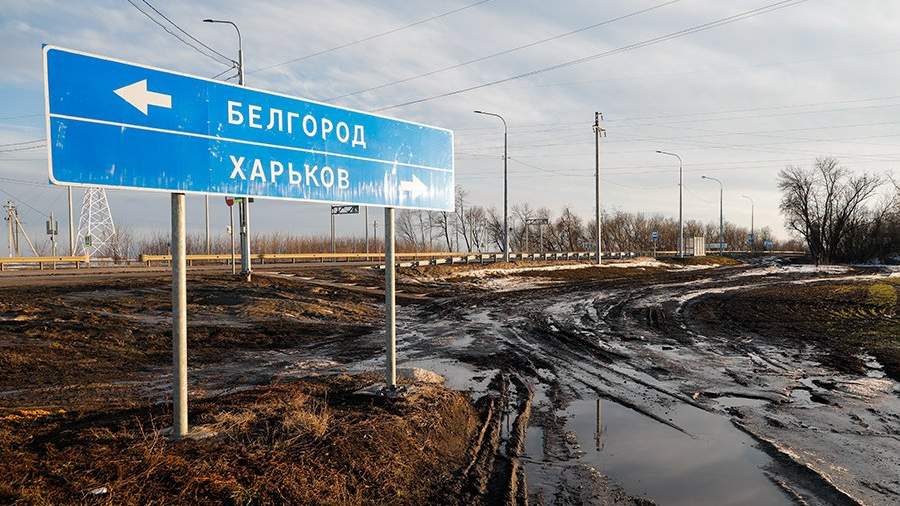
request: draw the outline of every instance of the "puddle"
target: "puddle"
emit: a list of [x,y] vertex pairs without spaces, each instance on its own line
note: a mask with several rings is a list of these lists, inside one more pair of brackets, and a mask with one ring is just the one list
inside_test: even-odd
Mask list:
[[[727,418],[686,405],[675,406],[670,413],[672,420],[693,435],[687,435],[609,400],[588,399],[573,401],[561,416],[567,417],[565,430],[577,434],[577,449],[581,462],[590,465],[622,487],[630,495],[646,496],[660,504],[688,505],[705,504],[730,505],[793,504],[786,495],[767,478],[764,472],[774,461],[757,447],[754,440],[734,427]],[[552,498],[553,481],[547,481],[550,465],[543,463],[543,430],[539,427],[530,427],[526,449],[530,452],[527,467],[530,485],[533,491],[543,487],[545,500]]]

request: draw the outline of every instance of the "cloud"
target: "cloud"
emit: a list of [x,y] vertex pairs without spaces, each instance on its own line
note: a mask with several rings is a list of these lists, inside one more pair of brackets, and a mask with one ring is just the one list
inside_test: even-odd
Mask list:
[[[456,129],[458,182],[468,189],[470,202],[499,206],[502,202],[502,128],[496,120],[472,114],[473,108],[501,112],[510,124],[510,201],[558,209],[567,204],[586,217],[593,209],[593,112],[602,111],[607,121],[601,156],[604,207],[675,215],[677,211],[677,165],[653,152],[661,148],[679,152],[685,158],[686,217],[714,220],[718,205],[715,185],[699,180],[702,173],[722,178],[726,185],[726,219],[749,222],[749,209],[739,195],[750,194],[757,200],[757,224],[782,231],[775,176],[787,164],[810,165],[817,155],[835,154],[854,170],[888,170],[898,163],[900,123],[893,124],[900,102],[897,98],[853,102],[849,100],[895,96],[900,71],[893,63],[900,49],[900,38],[895,35],[900,3],[855,1],[851,10],[837,0],[812,0],[799,5],[682,38],[528,78],[407,107],[388,110],[388,114]],[[378,39],[246,76],[250,85],[300,96],[324,98],[423,73],[558,34],[656,4],[662,1],[553,2],[497,0]],[[41,111],[40,43],[48,42],[206,76],[225,70],[155,26],[125,1],[60,2],[12,0],[0,12],[1,116]],[[200,19],[211,16],[238,21],[243,34],[247,68],[253,70],[356,40],[453,8],[445,3],[334,1],[286,2],[157,2],[153,4],[191,33],[229,56],[236,51],[235,33],[227,26],[202,24]],[[345,105],[369,110],[478,84],[620,47],[766,4],[764,0],[712,2],[685,0],[652,12],[504,56],[339,101]],[[256,231],[284,228],[286,212],[294,232],[326,232],[329,224],[326,206],[259,202],[254,222]],[[110,198],[118,220],[141,230],[167,230],[168,202],[164,196],[115,191]],[[43,183],[47,173],[39,153],[0,154],[0,174]],[[41,134],[41,119],[0,120],[0,141],[11,142]],[[35,198],[35,205],[62,211],[55,191]],[[193,200],[189,202],[189,225],[199,230],[202,214]],[[345,229],[361,234],[361,221],[348,217]],[[224,225],[224,206],[216,205],[215,226]],[[30,195],[29,187],[12,185],[8,190]]]

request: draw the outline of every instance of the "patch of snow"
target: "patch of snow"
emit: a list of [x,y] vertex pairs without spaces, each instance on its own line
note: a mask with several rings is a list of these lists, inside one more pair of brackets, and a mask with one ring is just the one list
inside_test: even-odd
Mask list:
[[601,266],[591,263],[586,263],[551,265],[527,267],[505,268],[486,268],[459,272],[453,274],[453,278],[480,278],[488,276],[505,275],[530,272],[572,270],[590,268],[662,268],[684,270],[694,270],[718,267],[718,264],[682,266],[667,263],[648,257],[641,257],[631,260],[606,260]]
[[762,276],[778,274],[805,273],[826,274],[842,274],[846,273],[850,270],[850,266],[834,265],[823,265],[817,266],[810,264],[793,265],[773,265],[765,267],[752,269],[737,273],[730,277],[735,278],[758,276]]

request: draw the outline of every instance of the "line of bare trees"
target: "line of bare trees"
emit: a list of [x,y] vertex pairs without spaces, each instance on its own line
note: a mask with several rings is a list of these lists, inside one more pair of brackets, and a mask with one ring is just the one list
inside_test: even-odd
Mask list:
[[778,176],[778,186],[782,193],[781,208],[787,228],[803,240],[816,263],[854,262],[879,260],[884,261],[896,257],[900,251],[900,186],[890,178],[868,173],[855,173],[840,165],[836,158],[819,158],[811,169],[793,166],[783,169]]
[[[455,212],[402,211],[398,213],[398,239],[407,250],[503,251],[503,217],[496,209],[465,204],[465,190],[457,188]],[[527,204],[518,204],[511,207],[510,222],[510,248],[514,251],[592,251],[596,240],[596,227],[593,219],[587,221],[565,206],[557,217],[547,208],[533,208]],[[673,250],[677,247],[678,227],[677,220],[659,215],[611,210],[602,214],[602,242],[605,251],[649,251],[655,247],[650,235],[654,231],[659,233],[658,250]],[[718,242],[719,224],[688,220],[685,224],[685,237],[704,236],[708,243]],[[752,246],[747,244],[748,228],[725,222],[724,241],[732,249],[748,249]],[[766,227],[756,232],[754,250],[762,250],[765,242],[770,241],[775,249],[796,249],[799,245],[795,240],[787,243],[774,241],[770,229]]]
[[[398,211],[396,224],[398,251],[503,251],[503,215],[494,208],[469,204],[466,200],[467,193],[457,186],[455,212]],[[590,251],[594,249],[596,228],[593,219],[587,221],[566,206],[556,216],[549,208],[534,208],[526,203],[512,206],[510,216],[510,248],[514,251]],[[677,248],[678,223],[675,219],[656,214],[639,213],[617,210],[602,213],[603,251],[626,251],[649,252],[655,247],[661,250],[673,250]],[[253,252],[273,253],[327,252],[332,248],[328,234],[304,236],[274,232],[253,234]],[[120,231],[121,236],[110,245],[109,257],[126,258],[144,254],[164,254],[169,252],[169,235],[162,233],[134,240],[126,231]],[[687,220],[685,224],[685,237],[705,236],[708,243],[718,242],[719,233],[718,222],[705,223],[697,220]],[[747,249],[748,228],[725,222],[725,241],[729,249]],[[335,248],[340,252],[363,252],[367,249],[362,237],[338,237]],[[189,234],[186,239],[188,254],[207,252],[203,234]],[[228,254],[231,250],[230,236],[221,235],[213,238],[211,250],[213,254]],[[774,239],[768,227],[756,231],[754,250],[762,250],[764,243]],[[378,237],[369,240],[369,252],[383,252],[382,239]],[[774,249],[799,249],[799,242],[774,242]],[[654,244],[650,234],[656,230],[660,239]]]

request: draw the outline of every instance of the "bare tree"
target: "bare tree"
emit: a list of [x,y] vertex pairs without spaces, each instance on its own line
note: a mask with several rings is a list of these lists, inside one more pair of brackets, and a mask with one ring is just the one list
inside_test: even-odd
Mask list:
[[858,253],[858,245],[849,244],[848,238],[858,235],[860,231],[872,225],[872,216],[865,205],[883,184],[883,179],[869,174],[853,175],[833,158],[819,158],[813,169],[807,170],[797,167],[789,167],[779,172],[778,187],[782,192],[781,210],[788,228],[803,237],[815,262],[831,263],[836,261],[853,259]]

